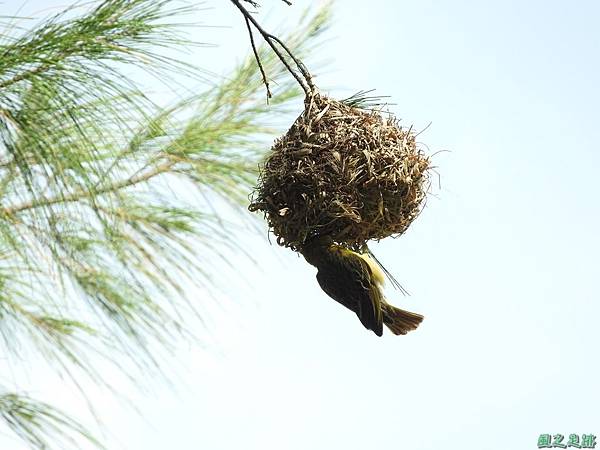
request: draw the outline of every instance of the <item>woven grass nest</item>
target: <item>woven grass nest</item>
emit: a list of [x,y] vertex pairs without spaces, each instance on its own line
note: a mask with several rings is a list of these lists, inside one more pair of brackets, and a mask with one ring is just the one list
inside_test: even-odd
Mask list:
[[319,235],[330,235],[336,242],[349,246],[359,246],[371,239],[377,240],[402,234],[420,212],[429,186],[428,169],[430,165],[429,160],[417,146],[415,133],[408,129],[403,129],[391,114],[353,106],[352,102],[335,100],[316,92],[306,98],[304,110],[285,135],[277,139],[269,156],[261,168],[257,187],[251,197],[250,211],[262,211],[279,244],[297,251],[307,239]]

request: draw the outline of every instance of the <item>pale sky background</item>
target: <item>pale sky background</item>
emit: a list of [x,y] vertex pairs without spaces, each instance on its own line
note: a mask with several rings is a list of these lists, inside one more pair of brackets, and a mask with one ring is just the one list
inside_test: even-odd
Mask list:
[[[100,394],[91,395],[105,421],[111,449],[142,450],[355,450],[369,448],[425,450],[535,449],[540,433],[600,433],[600,366],[596,348],[600,341],[599,236],[598,175],[600,171],[600,4],[592,1],[375,1],[339,0],[328,39],[313,60],[332,60],[316,83],[343,97],[358,90],[374,88],[397,104],[391,110],[418,129],[433,123],[420,137],[432,153],[443,149],[434,159],[441,177],[441,189],[435,188],[425,210],[403,237],[373,246],[379,258],[413,295],[406,298],[389,289],[390,301],[427,316],[419,329],[402,338],[386,334],[381,339],[364,329],[354,315],[327,297],[317,286],[314,269],[288,250],[267,244],[263,236],[246,234],[243,238],[261,262],[261,271],[239,256],[239,273],[229,273],[232,295],[210,315],[211,335],[203,348],[183,344],[174,360],[181,381],[176,389],[159,382],[145,395],[124,386],[144,417]],[[218,44],[218,48],[197,50],[201,66],[223,75],[249,50],[242,17],[228,1],[211,0],[198,16],[205,24],[225,27],[194,30],[196,39]],[[285,21],[290,27],[303,7],[319,3],[297,0],[291,8],[277,0],[262,0],[261,21],[272,28]],[[77,411],[79,403],[61,382],[44,373],[32,376],[38,393]],[[23,449],[15,439],[0,436],[1,450]],[[31,12],[62,2],[37,0],[27,3]],[[1,6],[3,14],[13,6],[13,0]],[[236,281],[244,273],[248,283]]]

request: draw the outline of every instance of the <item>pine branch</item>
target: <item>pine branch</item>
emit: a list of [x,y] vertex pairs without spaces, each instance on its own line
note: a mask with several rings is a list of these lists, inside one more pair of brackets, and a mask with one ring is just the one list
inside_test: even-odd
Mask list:
[[80,448],[81,441],[86,442],[96,448],[104,448],[92,434],[79,423],[47,403],[37,401],[28,396],[11,393],[0,394],[0,414],[4,420],[13,431],[33,448],[42,449],[58,448],[63,449],[71,448],[75,449]]
[[[215,261],[223,260],[228,247],[241,252],[231,234],[235,228],[220,215],[224,201],[245,217],[247,194],[255,180],[257,163],[264,155],[277,130],[284,126],[302,92],[277,57],[265,46],[255,46],[253,54],[259,56],[265,73],[275,80],[271,104],[266,106],[261,94],[264,80],[251,55],[211,89],[164,108],[150,102],[139,84],[120,75],[119,67],[156,67],[160,74],[190,66],[163,58],[155,52],[158,45],[173,46],[184,41],[162,23],[173,11],[164,10],[167,0],[105,0],[92,3],[97,7],[73,19],[59,14],[31,32],[0,45],[0,305],[2,345],[8,357],[19,359],[24,343],[60,373],[75,378],[74,368],[78,368],[95,383],[106,383],[98,369],[109,363],[133,379],[148,372],[163,373],[165,356],[180,338],[192,339],[184,318],[201,317],[202,302],[187,300],[184,285],[211,296],[218,288]],[[31,429],[20,435],[35,446],[36,433],[46,428],[63,433],[41,415],[18,415],[18,411],[36,410],[27,397],[10,404],[11,396],[0,397],[0,415],[17,426],[14,431],[25,430],[27,417],[38,422],[40,430]],[[312,53],[329,17],[324,9],[284,39],[299,58]],[[204,200],[187,201],[184,197],[191,193]]]
[[60,203],[61,204],[79,201],[88,198],[100,196],[107,193],[114,193],[122,189],[133,186],[137,184],[149,181],[153,177],[169,172],[172,167],[176,164],[176,161],[167,161],[144,173],[133,176],[127,179],[113,182],[107,185],[99,187],[92,191],[79,190],[70,194],[40,199],[9,207],[4,209],[4,214],[8,216],[27,210],[40,207],[45,207]]

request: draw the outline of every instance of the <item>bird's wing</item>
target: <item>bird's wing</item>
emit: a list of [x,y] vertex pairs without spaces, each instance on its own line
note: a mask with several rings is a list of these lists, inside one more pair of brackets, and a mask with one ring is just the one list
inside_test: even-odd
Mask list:
[[328,265],[319,267],[316,279],[321,287],[329,296],[357,314],[362,324],[368,329],[373,330],[378,336],[382,334],[383,323],[381,307],[381,292],[372,278],[371,270],[367,263],[359,256],[349,251],[344,249],[344,254],[334,258]]
[[360,249],[362,253],[368,255],[377,265],[388,279],[393,287],[398,290],[405,296],[411,295],[383,265],[378,259],[367,245],[368,244],[364,244]]

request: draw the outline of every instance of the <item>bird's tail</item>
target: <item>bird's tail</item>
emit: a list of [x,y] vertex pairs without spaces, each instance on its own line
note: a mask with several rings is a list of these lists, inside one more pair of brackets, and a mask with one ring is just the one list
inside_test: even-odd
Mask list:
[[424,318],[422,315],[400,309],[391,305],[386,302],[382,302],[381,306],[383,315],[383,323],[396,335],[405,335],[410,331],[415,330]]

